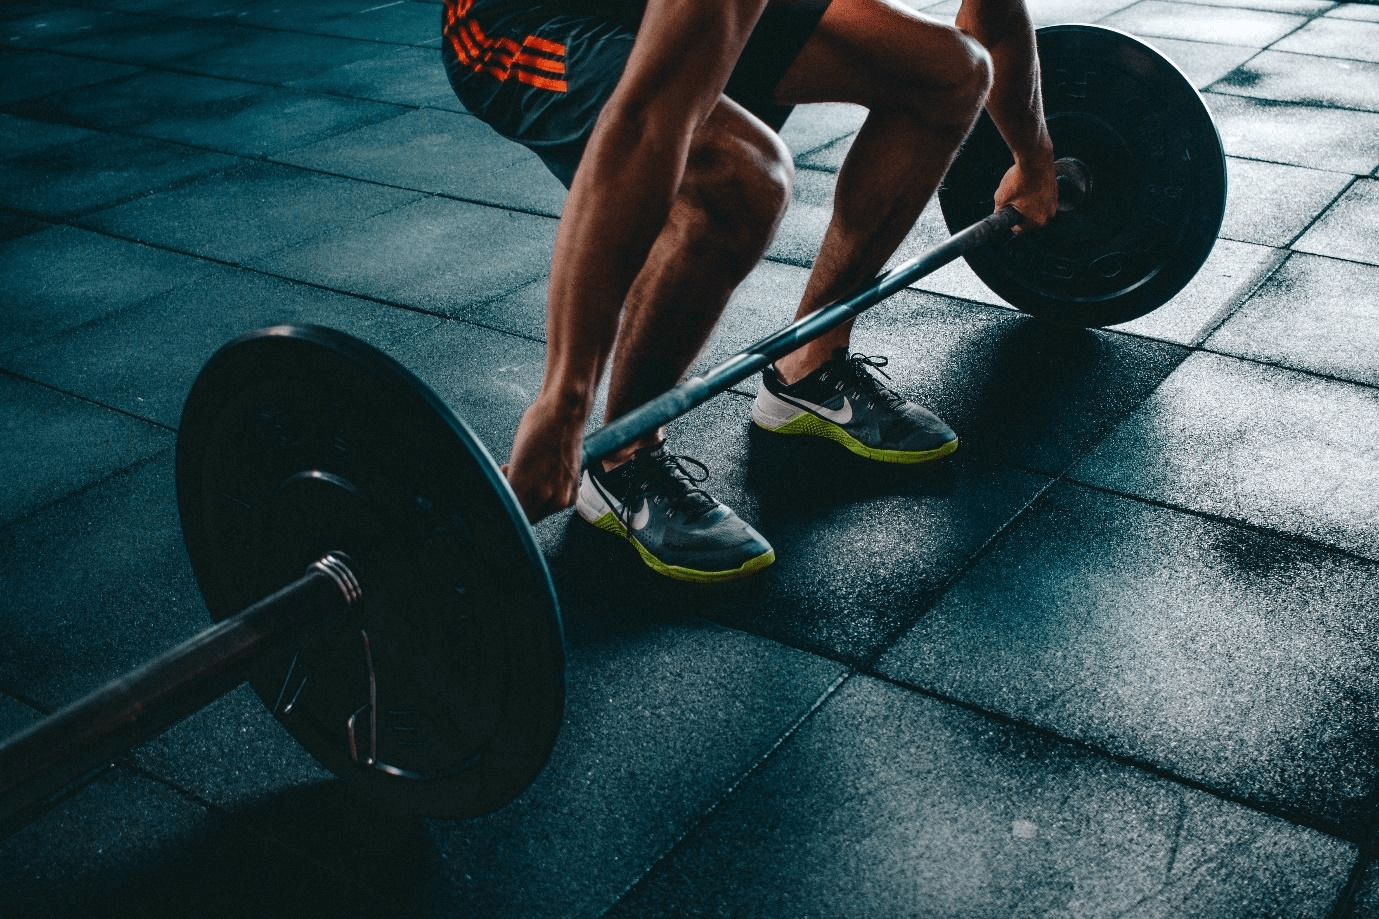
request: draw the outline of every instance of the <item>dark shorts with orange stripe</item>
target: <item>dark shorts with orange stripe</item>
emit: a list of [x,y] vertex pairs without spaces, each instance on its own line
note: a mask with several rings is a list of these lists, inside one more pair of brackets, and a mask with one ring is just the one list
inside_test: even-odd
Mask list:
[[[646,0],[444,0],[442,55],[451,84],[463,105],[502,134],[531,148],[568,188],[596,120],[624,70]],[[775,87],[815,29],[830,0],[797,0],[768,7],[743,53],[725,93],[778,131],[791,111],[773,100]]]

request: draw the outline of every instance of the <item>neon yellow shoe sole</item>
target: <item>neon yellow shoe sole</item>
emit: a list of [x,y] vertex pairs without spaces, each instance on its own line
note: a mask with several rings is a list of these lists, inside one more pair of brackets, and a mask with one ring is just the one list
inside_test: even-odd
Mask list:
[[755,573],[771,565],[775,559],[774,549],[752,558],[736,568],[716,571],[707,571],[669,564],[657,558],[638,540],[630,534],[614,512],[610,511],[590,523],[604,531],[628,540],[636,549],[645,564],[659,574],[675,580],[698,583],[714,583],[738,579]]
[[889,450],[869,446],[856,439],[840,426],[809,412],[803,412],[778,427],[769,427],[759,421],[754,421],[761,429],[780,434],[806,435],[825,438],[838,443],[856,455],[878,462],[898,464],[915,464],[939,459],[952,453],[957,449],[959,442],[956,438],[930,450],[916,451]]

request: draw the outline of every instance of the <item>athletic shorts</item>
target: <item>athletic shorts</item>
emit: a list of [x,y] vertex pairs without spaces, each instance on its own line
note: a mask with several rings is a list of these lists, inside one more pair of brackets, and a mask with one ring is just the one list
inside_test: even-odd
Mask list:
[[[444,0],[442,55],[452,87],[465,107],[500,133],[532,149],[568,188],[596,120],[625,68],[646,0]],[[815,29],[830,0],[799,0],[766,8],[727,85],[725,93],[777,131],[782,127],[792,108],[775,103],[774,89]]]

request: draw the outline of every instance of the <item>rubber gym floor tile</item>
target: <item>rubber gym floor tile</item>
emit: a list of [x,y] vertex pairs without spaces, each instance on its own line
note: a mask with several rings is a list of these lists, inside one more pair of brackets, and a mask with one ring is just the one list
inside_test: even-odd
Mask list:
[[15,239],[38,232],[49,227],[50,224],[29,218],[11,214],[0,213],[0,243]]
[[1219,43],[1264,48],[1306,23],[1305,17],[1252,9],[1204,6],[1195,4],[1143,0],[1129,8],[1099,20],[1099,24],[1114,27],[1141,37],[1160,37],[1199,41],[1203,36],[1210,36]]
[[[399,915],[388,908],[402,904],[370,886],[365,864],[331,864],[317,851],[290,848],[259,832],[256,825],[238,814],[225,815],[209,810],[148,777],[110,770],[41,819],[0,844],[0,879],[6,886],[5,916],[15,919],[49,919],[56,916],[98,916],[113,919],[168,919],[196,915],[243,919],[271,917]],[[411,855],[408,836],[382,824],[369,827],[356,813],[351,820],[338,819],[332,828],[354,844],[356,855],[381,855],[385,842]],[[310,820],[317,814],[299,806],[289,813],[293,819]],[[375,866],[401,867],[393,859],[379,858]]]
[[1379,236],[1374,232],[1379,223],[1379,181],[1372,179],[1359,179],[1340,198],[1293,246],[1299,251],[1379,265]]
[[[312,32],[318,29],[322,22],[335,17],[347,15],[368,7],[380,5],[377,0],[315,0],[308,4],[286,4],[278,0],[237,0],[231,5],[210,5],[200,9],[195,7],[179,9],[178,14],[198,16],[264,29],[281,30],[288,32]],[[166,0],[153,0],[160,3]]]
[[860,128],[867,114],[866,109],[860,106],[842,103],[824,103],[798,106],[794,109],[782,129],[781,136],[796,158],[802,157],[855,132]]
[[1207,349],[1379,387],[1379,294],[1379,268],[1304,255],[1294,255],[1259,291],[1206,342]]
[[136,68],[123,64],[89,61],[78,62],[69,56],[43,51],[33,51],[2,49],[0,53],[0,106],[12,106],[16,103],[72,88],[91,85],[135,72]]
[[1215,92],[1319,106],[1379,111],[1379,62],[1342,60],[1266,50],[1210,88]]
[[166,192],[153,194],[88,216],[81,223],[112,234],[218,260],[235,263],[304,242],[421,199],[420,193],[343,179],[261,161],[199,179]]
[[[323,19],[311,29],[317,33],[382,42],[392,42],[406,44],[421,44],[439,37],[441,29],[441,12],[435,5],[407,1],[383,0],[382,3],[355,4],[358,8],[346,15]],[[439,57],[433,49],[433,57]]]
[[1117,330],[1184,345],[1196,345],[1240,305],[1277,267],[1287,255],[1286,250],[1218,239],[1212,252],[1189,284],[1169,301],[1143,317],[1115,326]]
[[353,61],[330,69],[316,76],[291,83],[293,87],[305,90],[411,106],[459,106],[435,50],[427,48],[398,48],[388,55]]
[[1206,98],[1228,155],[1358,175],[1368,175],[1379,163],[1379,114],[1253,99],[1210,93]]
[[230,268],[212,268],[199,283],[156,296],[136,308],[100,319],[6,356],[4,365],[19,373],[142,418],[172,427],[177,426],[186,395],[202,365],[221,345],[251,330],[288,322],[325,325],[348,332],[391,353],[400,343],[440,324],[437,319]]
[[141,126],[140,133],[159,138],[246,156],[268,156],[308,144],[355,128],[395,117],[400,109],[392,105],[277,88],[253,95],[240,97],[214,110],[181,117],[161,118]]
[[0,114],[0,162],[40,151],[78,142],[84,139],[101,136],[95,132],[67,125],[47,123],[28,119],[8,114]]
[[505,462],[521,415],[535,398],[543,377],[544,349],[541,343],[459,322],[445,322],[397,345],[389,352],[436,393],[471,430],[492,455]]
[[[159,735],[131,750],[132,765],[217,808],[242,814],[247,821],[253,814],[262,818],[272,802],[284,808],[325,794],[327,786],[357,813],[376,816],[383,823],[385,816],[357,799],[347,797],[344,787],[291,737],[252,688],[245,682]],[[200,630],[209,627],[213,621],[198,597],[186,610],[187,621]],[[280,831],[264,835],[289,835]]]
[[[1315,19],[1274,45],[1272,50],[1364,61],[1379,62],[1379,15],[1373,15],[1374,23],[1347,21],[1328,17]],[[1336,10],[1333,15],[1342,15],[1342,10]]]
[[493,193],[491,186],[494,174],[535,155],[501,136],[473,116],[434,110],[420,110],[336,136],[276,157],[280,161],[358,179],[460,197]]
[[0,259],[6,267],[0,274],[0,296],[5,304],[4,322],[0,322],[0,355],[101,316],[127,308],[143,300],[200,280],[208,268],[202,261],[71,227],[56,226],[0,245]]
[[10,160],[0,177],[0,204],[37,216],[68,218],[129,199],[165,186],[233,165],[235,160],[224,155],[202,151],[182,145],[130,137],[100,136]]
[[872,679],[854,676],[620,903],[613,916],[768,915],[972,916],[1063,915],[1326,916],[1344,885],[1356,851],[1344,843],[1089,754]]
[[281,84],[314,76],[347,62],[394,53],[396,46],[295,32],[277,32],[246,28],[234,43],[177,61],[179,67],[207,75],[270,84]]
[[435,898],[428,904],[430,915],[507,915],[574,917],[601,915],[756,764],[841,676],[840,666],[738,632],[703,624],[661,625],[642,622],[618,627],[571,627],[566,718],[552,758],[534,784],[505,809],[476,821],[428,823],[438,874],[428,886]]
[[1091,22],[1131,5],[1136,0],[1042,0],[1030,8],[1030,13],[1034,18],[1036,26],[1040,26],[1073,22]]
[[1351,915],[1365,919],[1379,915],[1379,868],[1374,861],[1370,861],[1364,868],[1353,899],[1353,911]]
[[[749,518],[773,545],[778,558],[757,584],[745,585],[740,595],[699,599],[703,613],[720,622],[855,665],[867,664],[896,636],[924,614],[942,590],[991,537],[1017,516],[1048,482],[1040,477],[1010,469],[955,463],[920,469],[879,468],[830,444],[778,437],[751,429],[741,472],[715,461],[714,495]],[[663,608],[691,610],[693,597],[686,591],[683,599],[667,598]],[[734,480],[744,473],[751,500],[736,499]],[[737,451],[718,449],[708,456],[733,456]],[[682,447],[691,454],[699,443]]]
[[1220,233],[1221,238],[1285,248],[1315,221],[1354,179],[1349,174],[1234,158],[1228,159],[1228,195],[1226,212]]
[[1327,12],[1326,16],[1340,19],[1355,20],[1371,22],[1379,22],[1379,8],[1365,0],[1360,2],[1340,3],[1333,9]]
[[1374,636],[1379,630],[1379,564],[1115,496],[1057,485],[881,660],[878,671],[931,693],[1044,729],[1180,777],[1231,797],[1358,835],[1372,817],[1379,770],[1371,755],[1379,733],[1369,713],[1376,704]]
[[862,317],[854,331],[853,351],[888,356],[889,385],[901,394],[924,405],[945,419],[960,437],[959,458],[987,463],[1011,463],[1048,474],[1060,474],[1145,398],[1182,361],[1187,352],[1182,347],[1098,330],[1072,329],[1044,323],[1015,312],[962,304],[906,290]]
[[1183,363],[1160,388],[1070,473],[1079,481],[1205,513],[1251,523],[1282,533],[1306,538],[1379,560],[1379,463],[1375,463],[1379,431],[1379,390],[1200,352]]
[[[7,613],[0,650],[0,683],[8,690],[53,711],[132,669],[205,628],[209,618],[187,564],[175,502],[172,436],[163,434],[140,465],[114,475],[114,456],[106,461],[109,468],[88,474],[80,484],[92,486],[0,529],[0,584],[5,588]],[[45,458],[60,458],[74,465],[81,459],[80,446],[35,442],[28,446],[27,463],[38,464]],[[119,450],[121,442],[95,436],[87,449]]]
[[[921,615],[945,583],[1046,485],[1047,479],[1015,470],[944,461],[902,468],[863,461],[829,441],[769,434],[750,425],[750,399],[725,394],[669,425],[669,450],[703,461],[709,476],[703,488],[762,532],[775,548],[777,561],[757,576],[715,585],[693,585],[669,580],[648,570],[630,543],[595,529],[571,514],[548,523],[539,532],[566,608],[590,609],[602,618],[637,623],[650,617],[679,621],[701,617],[847,663],[865,663]],[[490,444],[497,457],[506,457],[511,434]]]
[[[9,48],[50,48],[97,34],[113,31],[123,31],[151,22],[146,18],[104,9],[56,8],[46,4],[42,6],[31,4],[33,9],[24,15],[17,9],[14,15],[7,15],[0,22],[0,43]],[[21,4],[10,4],[17,7]]]
[[1279,13],[1288,13],[1306,16],[1314,16],[1322,14],[1336,6],[1334,0],[1192,0],[1192,2],[1213,6],[1235,7]]
[[125,15],[114,27],[98,29],[94,35],[64,44],[59,48],[62,52],[89,58],[149,66],[167,65],[228,46],[238,38],[237,32],[221,23],[202,22],[186,19],[169,19],[160,17]]
[[375,217],[310,243],[247,261],[250,265],[274,274],[449,316],[472,302],[498,296],[548,273],[556,221],[461,202],[432,198]]
[[1201,90],[1225,76],[1256,53],[1255,49],[1233,45],[1155,37],[1150,43],[1179,68],[1194,86]]
[[48,119],[56,118],[99,129],[130,129],[154,120],[172,121],[201,119],[211,120],[232,115],[248,104],[242,100],[262,92],[262,87],[246,82],[153,70],[143,70],[133,74],[104,82],[96,87],[83,87],[55,93],[14,108],[21,112],[32,111],[36,116]]

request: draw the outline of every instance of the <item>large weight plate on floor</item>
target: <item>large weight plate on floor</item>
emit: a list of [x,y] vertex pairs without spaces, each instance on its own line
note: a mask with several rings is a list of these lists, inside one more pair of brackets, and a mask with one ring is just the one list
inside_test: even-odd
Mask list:
[[[1226,200],[1226,156],[1207,108],[1188,78],[1152,47],[1124,33],[1098,26],[1066,25],[1042,28],[1037,33],[1046,117],[1056,155],[1084,161],[1092,180],[1085,199],[1076,210],[1059,214],[1047,228],[974,249],[965,258],[981,280],[1005,301],[1022,310],[1058,322],[1086,326],[1112,325],[1141,316],[1168,301],[1191,279],[1208,256],[1219,233]],[[946,222],[954,232],[992,213],[996,188],[1014,160],[989,117],[984,113],[947,174],[939,196]]]
[[564,700],[563,635],[552,583],[532,533],[505,480],[485,449],[430,389],[390,358],[349,336],[323,328],[284,326],[253,332],[226,345],[208,362],[191,390],[182,415],[176,459],[178,501],[191,564],[213,617],[221,620],[301,576],[311,562],[329,551],[346,552],[357,569],[366,595],[344,621],[323,627],[264,659],[249,683],[297,740],[322,763],[380,808],[397,814],[466,817],[493,811],[524,790],[545,763],[559,730]]

